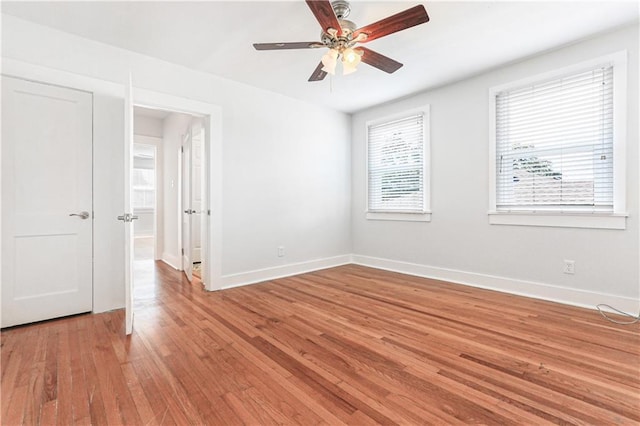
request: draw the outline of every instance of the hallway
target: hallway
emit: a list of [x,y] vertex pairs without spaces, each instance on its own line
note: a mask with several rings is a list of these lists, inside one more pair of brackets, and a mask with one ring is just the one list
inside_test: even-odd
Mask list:
[[135,237],[134,242],[133,283],[134,291],[134,303],[150,298],[155,297],[155,290],[157,281],[156,268],[156,263],[153,258],[154,254],[153,248],[154,242],[154,237]]

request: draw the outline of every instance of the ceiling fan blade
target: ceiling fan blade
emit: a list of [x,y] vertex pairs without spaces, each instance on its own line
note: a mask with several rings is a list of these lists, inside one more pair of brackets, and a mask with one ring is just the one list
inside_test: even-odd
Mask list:
[[404,65],[388,57],[366,48],[361,46],[356,49],[362,50],[364,52],[361,58],[361,61],[367,64],[386,72],[391,74],[396,71]]
[[339,36],[342,32],[341,27],[329,0],[306,0],[307,4],[325,32],[330,28],[337,30]]
[[254,43],[253,45],[256,50],[278,50],[297,49],[301,49],[321,47],[326,47],[322,44],[317,42],[285,42],[283,43]]
[[360,42],[365,43],[390,34],[418,25],[429,21],[429,17],[423,5],[416,6],[356,30],[353,34],[353,39],[357,38],[359,34],[364,33],[368,37]]
[[316,81],[320,81],[324,79],[327,74],[328,73],[322,70],[322,69],[324,65],[323,65],[321,61],[307,81],[310,81],[308,82]]

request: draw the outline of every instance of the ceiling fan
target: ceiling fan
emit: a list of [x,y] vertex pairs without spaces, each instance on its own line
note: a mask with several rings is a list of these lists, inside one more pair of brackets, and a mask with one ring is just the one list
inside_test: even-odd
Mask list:
[[328,52],[323,56],[322,60],[311,75],[308,81],[319,81],[324,79],[327,73],[334,74],[338,59],[342,57],[343,74],[349,74],[355,71],[358,64],[363,62],[388,73],[393,73],[404,65],[388,57],[362,46],[355,46],[359,43],[366,43],[376,39],[430,21],[423,5],[418,5],[369,25],[359,28],[353,22],[346,19],[351,9],[348,1],[344,0],[306,0],[307,4],[322,27],[321,42],[253,43],[255,50],[277,50],[319,48],[329,48]]

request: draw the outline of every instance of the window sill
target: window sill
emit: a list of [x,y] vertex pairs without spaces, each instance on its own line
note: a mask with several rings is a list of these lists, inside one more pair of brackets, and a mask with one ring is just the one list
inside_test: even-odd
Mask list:
[[431,212],[419,213],[412,213],[382,212],[366,212],[366,220],[377,220],[400,221],[423,222],[431,222]]
[[530,226],[553,227],[585,228],[600,229],[613,229],[622,230],[626,229],[626,219],[628,214],[579,213],[528,212],[489,212],[489,223],[493,225],[513,225]]

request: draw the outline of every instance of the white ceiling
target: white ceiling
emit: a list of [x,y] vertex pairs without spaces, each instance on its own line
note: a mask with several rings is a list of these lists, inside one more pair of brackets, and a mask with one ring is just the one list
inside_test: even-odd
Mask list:
[[[251,44],[256,42],[318,41],[321,28],[303,0],[292,1],[94,2],[2,2],[2,12],[81,36],[254,86],[346,112],[351,112],[437,86],[595,34],[638,21],[637,1],[442,2],[423,2],[432,20],[427,23],[368,43],[367,47],[403,63],[405,67],[390,75],[364,64],[352,75],[335,77],[312,83],[306,81],[322,57],[324,49],[273,51],[255,51]],[[419,1],[354,1],[349,19],[363,26],[416,5]]]

